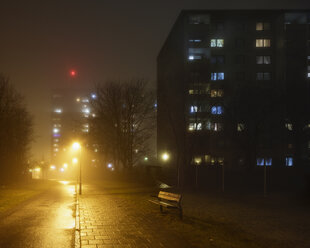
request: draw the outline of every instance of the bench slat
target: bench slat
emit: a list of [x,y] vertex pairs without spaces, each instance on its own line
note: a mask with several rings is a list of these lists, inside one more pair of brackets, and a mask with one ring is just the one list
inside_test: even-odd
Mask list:
[[163,207],[170,208],[177,208],[179,211],[180,218],[182,219],[183,215],[183,212],[181,204],[181,195],[168,192],[160,191],[158,195],[156,200],[148,200],[151,202],[160,205],[160,211],[163,212]]
[[167,192],[160,191],[158,195],[158,199],[159,198],[167,200],[179,202],[181,198],[181,195]]

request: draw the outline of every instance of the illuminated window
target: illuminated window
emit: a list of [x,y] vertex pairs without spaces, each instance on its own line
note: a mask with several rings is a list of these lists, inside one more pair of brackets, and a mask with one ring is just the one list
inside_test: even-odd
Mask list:
[[208,130],[213,131],[221,131],[223,128],[222,123],[213,122],[209,121],[207,121],[206,124],[205,128]]
[[217,73],[211,73],[211,80],[213,81],[217,80]]
[[261,22],[257,22],[256,25],[256,30],[258,31],[262,31],[263,29],[263,23]]
[[215,165],[216,161],[216,158],[215,157],[211,157],[211,165]]
[[210,164],[211,162],[211,156],[209,155],[205,155],[204,158],[205,163]]
[[257,166],[264,166],[264,158],[257,158]]
[[202,130],[202,123],[198,122],[200,123],[189,123],[189,125],[188,130],[191,131],[198,130]]
[[210,43],[210,47],[224,47],[224,39],[211,39]]
[[97,97],[98,96],[94,93],[92,93],[91,96],[92,99],[96,99]]
[[293,124],[291,123],[285,123],[286,130],[287,129],[291,131],[293,130]]
[[211,90],[211,97],[222,97],[223,95],[223,90],[221,89],[217,89],[215,90]]
[[293,157],[287,157],[285,158],[286,162],[286,166],[290,167],[293,166]]
[[217,39],[217,47],[224,47],[224,40],[222,39]]
[[188,60],[200,60],[207,56],[208,54],[208,50],[205,48],[189,48],[188,51]]
[[264,81],[269,80],[271,79],[271,73],[267,72],[260,72],[256,73],[256,80],[266,80]]
[[271,64],[271,57],[269,56],[256,56],[256,64]]
[[54,128],[53,131],[53,133],[59,133],[60,130],[58,128]]
[[224,165],[224,157],[218,157],[207,155],[205,155],[205,161],[207,164],[216,165],[222,165],[220,166]]
[[62,109],[58,108],[54,110],[54,112],[60,114],[58,113],[62,113]]
[[223,112],[222,106],[212,106],[211,109],[211,113],[215,115],[221,115]]
[[190,113],[194,113],[198,112],[198,107],[196,106],[190,106]]
[[224,72],[220,72],[219,74],[218,72],[218,79],[216,80],[224,80]]
[[270,23],[266,22],[257,22],[256,25],[256,31],[270,30]]
[[256,39],[256,47],[269,47],[271,46],[271,42],[270,39]]
[[221,131],[222,129],[222,124],[220,123],[213,123],[212,128],[211,126],[211,130],[215,131],[218,132],[216,131]]
[[245,127],[245,124],[243,123],[238,123],[237,126],[237,131],[239,132],[244,131]]
[[89,108],[86,108],[82,109],[82,112],[86,114],[89,114],[90,113],[90,109]]
[[266,165],[267,166],[271,166],[272,164],[272,158],[257,158],[257,166],[262,166]]
[[224,157],[218,157],[217,159],[218,165],[224,165]]
[[202,59],[202,55],[189,55],[188,58],[188,60],[192,60],[190,61],[195,60],[201,60]]
[[215,72],[211,73],[211,80],[213,81],[220,80],[224,80],[224,72],[220,72],[216,73],[218,72]]
[[200,39],[190,39],[189,42],[192,43],[200,43],[203,41]]
[[200,156],[196,156],[196,158],[195,156],[193,160],[196,165],[197,165],[201,164],[202,160],[202,157]]
[[194,90],[193,89],[189,89],[189,93],[190,95],[194,94]]

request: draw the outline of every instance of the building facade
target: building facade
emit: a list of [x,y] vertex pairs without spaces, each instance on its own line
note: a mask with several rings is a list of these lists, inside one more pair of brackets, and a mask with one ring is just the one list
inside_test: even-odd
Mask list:
[[228,171],[249,170],[253,171],[268,167],[280,170],[308,170],[310,166],[310,46],[310,10],[198,10],[182,11],[163,46],[157,59],[158,71],[158,113],[157,149],[159,158],[163,153],[171,153],[171,158],[164,166],[175,168],[182,172],[184,178],[199,166],[202,175],[204,170],[224,167]]
[[58,89],[53,91],[52,97],[51,126],[51,162],[59,169],[63,168],[63,164],[70,164],[72,159],[71,146],[73,142],[78,141],[83,145],[83,152],[85,163],[92,165],[96,165],[97,160],[96,157],[97,148],[95,144],[90,144],[88,136],[90,125],[90,119],[96,116],[91,110],[90,101],[96,98],[95,93],[90,93],[86,90]]

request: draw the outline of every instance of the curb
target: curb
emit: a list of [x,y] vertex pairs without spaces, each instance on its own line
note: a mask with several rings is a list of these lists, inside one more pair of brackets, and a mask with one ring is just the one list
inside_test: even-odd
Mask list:
[[76,201],[75,205],[76,203],[75,214],[75,248],[80,248],[81,246],[81,244],[80,239],[81,241],[80,232],[80,220],[79,203],[78,196],[76,193]]

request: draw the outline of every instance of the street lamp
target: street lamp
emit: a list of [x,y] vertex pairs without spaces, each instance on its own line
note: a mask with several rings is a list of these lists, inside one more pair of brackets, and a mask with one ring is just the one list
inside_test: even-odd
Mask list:
[[[81,196],[82,192],[82,177],[81,162],[81,146],[78,142],[74,142],[72,146],[72,148],[74,151],[78,151],[78,149],[80,153],[79,154],[79,162],[80,160],[79,164],[80,174],[79,180],[80,178],[79,183],[79,193]],[[77,163],[78,162],[77,158],[74,158],[73,161],[73,163]]]
[[168,153],[166,152],[164,153],[163,153],[161,157],[163,161],[165,161],[169,160],[170,157]]

